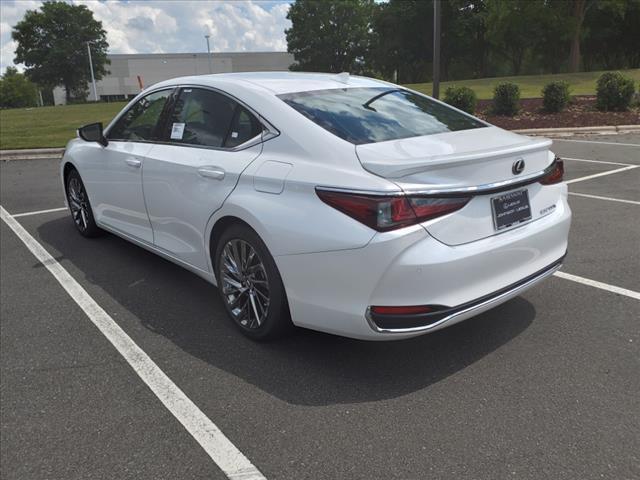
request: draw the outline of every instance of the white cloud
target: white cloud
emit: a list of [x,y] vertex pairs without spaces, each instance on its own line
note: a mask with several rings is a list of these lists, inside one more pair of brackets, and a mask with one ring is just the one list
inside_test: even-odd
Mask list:
[[[93,11],[96,19],[101,21],[106,32],[110,53],[146,53],[201,52],[206,51],[205,33],[210,33],[212,51],[286,51],[285,29],[290,27],[290,23],[286,18],[290,0],[268,1],[202,1],[132,0],[128,1],[112,0],[103,1],[89,0],[68,0],[72,3],[85,5]],[[41,2],[34,0],[17,0],[13,2],[3,2],[0,11],[1,16],[0,71],[13,64],[16,43],[11,41],[11,27],[19,21],[27,10],[38,8]]]

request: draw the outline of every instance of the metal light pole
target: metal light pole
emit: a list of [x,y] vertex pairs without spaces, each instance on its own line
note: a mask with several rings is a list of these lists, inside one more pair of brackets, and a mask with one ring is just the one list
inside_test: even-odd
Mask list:
[[93,68],[90,47],[90,42],[87,42],[88,55],[89,59],[90,69],[92,82],[94,97],[94,101],[98,101],[96,85]]
[[437,99],[439,98],[440,76],[440,39],[441,7],[441,0],[434,0],[434,27],[433,50],[433,89],[432,96]]
[[205,35],[207,46],[208,57],[209,73],[211,74],[213,73],[212,68],[211,52],[210,47],[210,43],[209,38],[210,40],[210,35],[208,34],[206,35]]

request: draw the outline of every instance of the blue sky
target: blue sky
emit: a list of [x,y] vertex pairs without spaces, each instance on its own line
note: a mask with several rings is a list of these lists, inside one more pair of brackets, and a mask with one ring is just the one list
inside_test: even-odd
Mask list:
[[[69,0],[71,4],[86,4],[94,13],[95,18],[101,21],[106,31],[111,53],[143,53],[198,52],[206,51],[205,33],[211,34],[212,51],[286,51],[285,29],[291,25],[286,16],[291,0],[265,1],[256,0],[214,1],[196,0],[192,1],[152,0]],[[0,71],[13,64],[15,44],[11,39],[11,28],[21,19],[27,10],[36,9],[43,3],[39,0],[0,0]]]

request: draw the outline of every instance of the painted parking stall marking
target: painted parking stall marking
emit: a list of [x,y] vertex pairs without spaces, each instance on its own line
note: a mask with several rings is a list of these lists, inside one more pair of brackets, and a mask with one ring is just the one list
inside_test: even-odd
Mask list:
[[581,197],[586,198],[610,201],[623,203],[630,204],[640,205],[639,201],[628,200],[601,196],[573,192],[569,192],[569,195]]
[[63,211],[67,210],[67,207],[61,207],[59,208],[55,208],[36,211],[27,212],[15,214],[12,215],[13,218],[17,218],[22,217],[43,214]]
[[565,183],[568,184],[589,180],[622,172],[638,168],[640,167],[640,165],[631,165],[626,167],[625,167],[595,174],[566,181]]
[[576,158],[567,157],[561,156],[562,160],[566,160],[582,162],[593,163],[607,164],[611,165],[626,166],[631,166],[632,164],[616,162],[605,161],[588,159]]
[[582,277],[558,271],[553,274],[554,276],[575,282],[604,290],[621,295],[640,300],[640,292],[635,291],[600,282]]
[[0,217],[40,262],[45,266],[58,282],[85,313],[91,321],[110,342],[156,396],[193,437],[230,480],[267,480],[264,476],[249,460],[199,408],[184,393],[102,308],[70,274],[48,253],[44,247],[15,220],[4,208],[0,205]]

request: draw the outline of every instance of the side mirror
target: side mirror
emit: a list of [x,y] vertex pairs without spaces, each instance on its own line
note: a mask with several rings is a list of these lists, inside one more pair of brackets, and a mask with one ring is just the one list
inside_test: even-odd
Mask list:
[[96,142],[106,147],[108,144],[108,140],[104,137],[103,132],[103,127],[101,122],[86,125],[78,129],[78,134],[80,138],[86,141],[91,142]]

